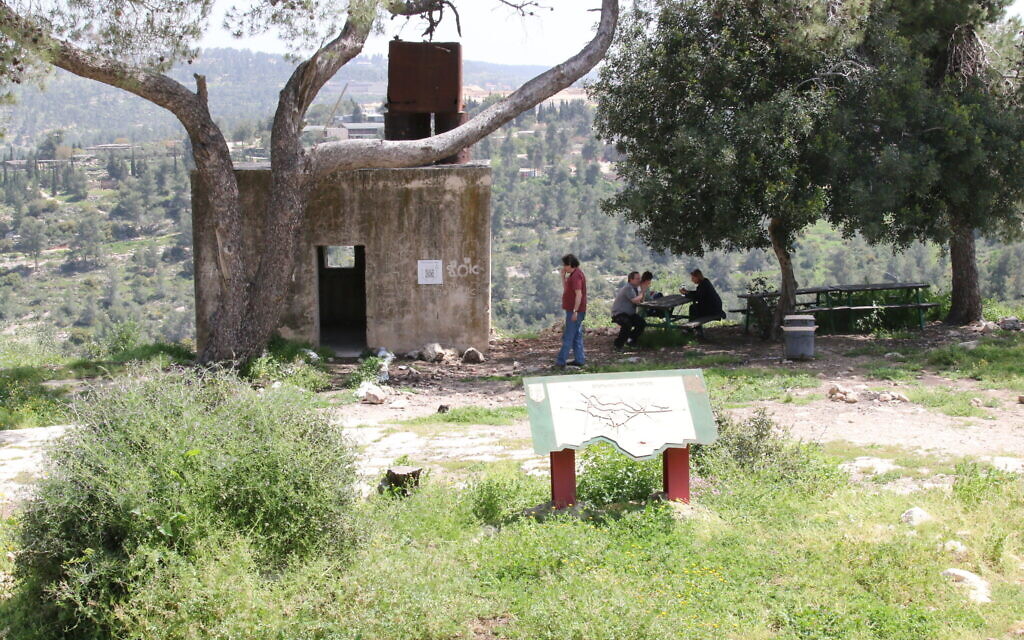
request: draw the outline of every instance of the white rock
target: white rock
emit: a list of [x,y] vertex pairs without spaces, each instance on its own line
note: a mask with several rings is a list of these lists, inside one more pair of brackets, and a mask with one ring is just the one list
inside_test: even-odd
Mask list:
[[881,402],[886,402],[886,403],[890,402],[894,399],[891,393],[885,392],[879,394],[878,399]]
[[968,341],[962,342],[957,345],[961,349],[969,351],[976,349],[981,343],[977,340]]
[[865,456],[861,456],[839,466],[849,472],[869,472],[875,474],[880,474],[900,468],[891,459],[887,459]]
[[1024,473],[1024,459],[1012,457],[995,456],[990,459],[990,460],[993,467],[1002,471],[1014,473]]
[[942,545],[942,549],[947,552],[959,555],[967,552],[967,547],[962,542],[955,540],[949,540]]
[[979,603],[991,603],[990,587],[989,583],[979,576],[971,572],[960,569],[951,568],[941,572],[941,575],[952,582],[965,585],[969,588],[968,597],[971,601]]
[[908,403],[910,402],[909,397],[902,393],[896,392],[892,392],[893,399],[900,402]]
[[445,350],[437,343],[430,343],[425,345],[420,350],[419,354],[421,359],[428,362],[436,362],[442,360],[445,355]]
[[898,352],[889,352],[884,355],[884,358],[891,360],[903,359],[904,356]]
[[369,381],[363,381],[353,394],[362,402],[368,404],[383,404],[387,396],[387,392],[381,387]]
[[858,402],[858,398],[855,396],[851,395],[847,395],[845,398],[845,402],[849,404],[854,404]]
[[462,362],[472,364],[479,364],[485,362],[485,357],[480,351],[474,348],[470,347],[462,354]]
[[914,507],[904,512],[900,517],[901,521],[912,526],[917,526],[928,521],[933,520],[932,516],[922,509],[918,507]]
[[402,395],[394,400],[390,403],[389,407],[398,410],[403,410],[409,407],[409,400]]
[[980,398],[974,397],[970,399],[970,406],[977,408],[979,408],[983,406],[983,402]]
[[993,333],[999,329],[999,325],[994,322],[989,322],[987,321],[982,323],[981,328],[981,332],[987,334]]

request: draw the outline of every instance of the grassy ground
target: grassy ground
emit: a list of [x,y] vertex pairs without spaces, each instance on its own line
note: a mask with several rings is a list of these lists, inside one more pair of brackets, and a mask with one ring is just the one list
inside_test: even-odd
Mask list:
[[887,380],[913,380],[919,378],[922,373],[928,371],[952,377],[978,380],[983,388],[1024,391],[1024,367],[1020,366],[1024,359],[1024,334],[1014,332],[977,338],[977,345],[972,345],[973,341],[968,341],[969,346],[951,345],[928,351],[912,351],[889,346],[868,345],[846,355],[881,355],[888,349],[901,353],[903,357],[894,361],[884,360],[871,362],[865,365],[865,373],[872,378]]
[[[375,499],[362,505],[357,516],[369,534],[357,551],[344,561],[324,558],[262,578],[252,572],[252,550],[230,543],[207,556],[196,570],[174,575],[175,585],[157,579],[141,595],[144,606],[124,613],[158,637],[208,637],[225,637],[258,629],[261,637],[387,638],[613,638],[958,639],[1002,637],[1024,610],[1024,572],[1018,562],[1024,543],[1017,523],[1024,517],[1021,480],[988,478],[976,468],[960,466],[964,478],[952,493],[935,490],[907,496],[852,487],[787,486],[756,477],[730,477],[700,491],[695,518],[677,522],[668,508],[656,504],[618,519],[510,518],[497,528],[482,525],[480,503],[489,499],[480,482],[463,491],[431,484],[407,500]],[[975,571],[992,583],[993,604],[971,605],[960,588],[946,583],[938,574],[951,566]],[[523,477],[503,487],[506,501],[534,500],[546,493],[543,480]],[[916,529],[899,522],[901,511],[919,505],[936,519]],[[940,548],[950,538],[964,543],[969,550],[959,560]]]

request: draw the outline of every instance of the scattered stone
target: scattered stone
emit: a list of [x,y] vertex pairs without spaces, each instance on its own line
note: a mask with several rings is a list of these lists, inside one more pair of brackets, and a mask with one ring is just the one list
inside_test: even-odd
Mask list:
[[910,399],[905,394],[897,392],[892,393],[894,400],[905,403],[909,403]]
[[1024,474],[1024,459],[1012,457],[996,456],[989,459],[993,467],[1004,472]]
[[886,403],[890,402],[895,399],[892,394],[887,392],[883,392],[878,395],[878,401]]
[[414,350],[408,352],[404,354],[404,358],[412,360],[416,360],[420,358],[420,350]]
[[641,362],[641,358],[636,356],[631,356],[633,357],[628,357],[624,359],[624,362],[631,363],[637,363]]
[[470,346],[462,355],[462,362],[469,364],[480,364],[485,362],[485,357],[480,351]]
[[968,597],[971,601],[979,603],[991,603],[990,587],[989,583],[979,576],[971,572],[960,569],[951,568],[941,572],[941,575],[952,582],[965,585],[969,588]]
[[880,474],[901,468],[890,459],[886,459],[867,456],[860,456],[851,461],[839,465],[841,469],[850,473],[858,472],[863,473]]
[[884,358],[890,360],[897,360],[905,358],[901,353],[897,352],[889,352],[884,355]]
[[439,343],[430,343],[421,348],[419,352],[420,359],[421,359],[427,362],[437,362],[443,360],[446,352]]
[[1009,331],[1020,331],[1022,328],[1022,324],[1019,318],[1015,316],[1011,316],[999,320],[998,325],[1001,329]]
[[914,507],[904,512],[900,517],[901,521],[912,526],[917,526],[928,521],[933,520],[932,516],[922,509],[918,507]]
[[384,476],[378,485],[378,493],[391,493],[395,495],[408,496],[415,489],[419,486],[420,478],[423,468],[405,465],[401,465],[388,468]]
[[961,542],[954,540],[948,540],[942,546],[942,550],[958,555],[964,555],[967,551],[967,547]]
[[858,394],[858,399],[864,401],[873,401],[879,399],[880,393],[868,390],[863,390]]
[[845,402],[849,404],[854,404],[858,403],[858,399],[857,397],[852,395],[849,395],[845,397]]
[[957,346],[963,350],[970,351],[976,349],[981,343],[977,340],[972,340],[959,343]]
[[381,387],[369,381],[365,381],[355,390],[355,396],[362,402],[366,404],[383,404],[387,396],[387,392]]
[[390,408],[398,410],[404,410],[409,407],[409,403],[408,399],[403,396],[400,396],[390,403]]
[[998,324],[994,322],[985,321],[981,323],[981,332],[985,334],[989,334],[995,332],[1000,328]]
[[316,352],[309,349],[303,349],[302,352],[306,359],[308,363],[314,364],[320,362],[321,358]]

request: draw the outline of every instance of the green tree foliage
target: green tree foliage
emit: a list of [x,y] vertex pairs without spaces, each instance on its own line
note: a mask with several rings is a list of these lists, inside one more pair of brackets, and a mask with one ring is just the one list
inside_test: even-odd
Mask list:
[[22,223],[21,228],[21,234],[20,247],[33,258],[35,264],[35,268],[38,269],[38,261],[44,247],[45,248],[47,240],[45,222],[39,219],[33,218],[29,218]]
[[1019,59],[1011,48],[992,53],[981,37],[1004,37],[1009,28],[996,24],[1010,0],[945,0],[938,2],[915,0],[889,0],[875,3],[863,26],[863,41],[852,53],[860,64],[845,82],[825,139],[833,219],[850,235],[859,230],[871,242],[886,242],[903,249],[917,239],[950,245],[953,275],[953,300],[949,321],[966,322],[981,319],[981,291],[975,255],[975,234],[1005,236],[1020,230],[1020,201],[1024,194],[1024,111],[1014,83],[1004,83],[1007,60]]
[[824,215],[825,192],[815,177],[812,150],[818,125],[828,112],[830,86],[819,79],[842,50],[844,30],[830,20],[829,3],[798,0],[764,2],[659,0],[639,4],[625,19],[617,41],[592,90],[598,102],[595,124],[600,135],[625,155],[616,168],[624,183],[622,190],[604,204],[606,210],[639,224],[641,238],[654,249],[699,256],[710,250],[739,251],[772,247],[781,266],[783,303],[779,305],[779,316],[792,308],[796,283],[789,254],[799,232]]

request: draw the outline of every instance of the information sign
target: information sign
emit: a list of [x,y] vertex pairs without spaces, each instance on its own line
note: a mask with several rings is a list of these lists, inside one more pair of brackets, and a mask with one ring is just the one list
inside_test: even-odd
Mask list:
[[553,501],[560,506],[575,499],[574,451],[599,441],[608,442],[623,453],[636,459],[650,459],[663,453],[666,488],[670,498],[688,500],[688,448],[690,444],[711,444],[718,436],[702,370],[663,370],[604,374],[591,374],[524,378],[534,449],[538,453],[551,455]]

